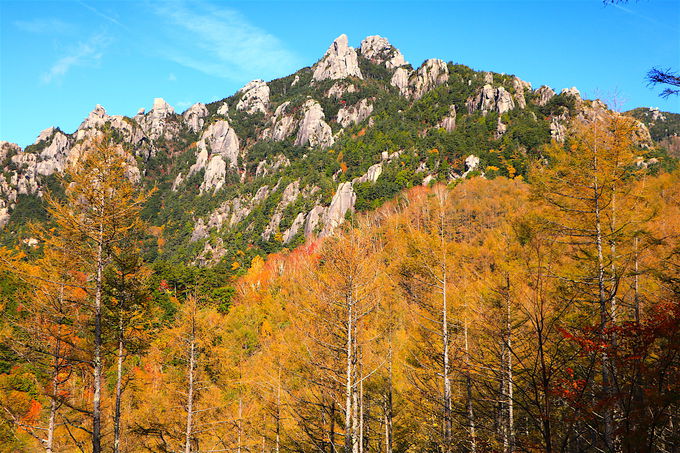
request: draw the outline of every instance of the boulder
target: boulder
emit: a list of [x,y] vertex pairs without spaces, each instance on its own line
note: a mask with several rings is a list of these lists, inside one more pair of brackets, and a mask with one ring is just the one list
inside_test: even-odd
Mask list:
[[343,79],[351,76],[361,79],[363,78],[358,65],[358,60],[356,52],[353,48],[348,46],[348,40],[346,35],[342,34],[333,42],[323,57],[315,66],[312,78],[313,81],[320,81],[330,79]]

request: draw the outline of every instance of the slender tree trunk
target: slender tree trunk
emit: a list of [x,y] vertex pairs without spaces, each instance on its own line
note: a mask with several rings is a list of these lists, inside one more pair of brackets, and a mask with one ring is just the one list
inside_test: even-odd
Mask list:
[[383,412],[385,432],[385,453],[392,453],[392,429],[393,407],[392,408],[393,400],[393,383],[392,352],[392,332],[390,331],[389,345],[388,350],[388,386],[386,394],[384,396]]
[[466,318],[464,326],[465,363],[466,399],[466,404],[468,427],[470,438],[470,446],[471,452],[475,453],[477,449],[476,440],[475,416],[472,401],[472,382],[470,373],[470,369],[471,364],[470,357],[467,320]]
[[442,312],[443,318],[442,327],[443,349],[443,379],[444,403],[443,407],[444,411],[443,430],[443,451],[449,452],[451,448],[450,442],[451,428],[451,392],[449,354],[449,337],[448,320],[447,293],[446,268],[444,263],[443,284],[442,288],[443,304]]
[[346,327],[347,331],[347,337],[346,352],[347,356],[345,394],[345,453],[353,452],[354,439],[353,441],[353,419],[352,415],[353,409],[353,391],[354,387],[353,378],[354,373],[353,368],[354,345],[353,330],[354,318],[352,300],[350,300],[348,306],[348,311]]
[[635,237],[634,242],[635,261],[634,262],[634,318],[637,324],[640,322],[640,310],[639,287],[639,250],[638,252],[639,241],[638,237]]
[[[594,204],[596,235],[598,286],[600,313],[600,327],[602,340],[606,343],[606,331],[609,315],[607,307],[607,297],[605,281],[605,271],[603,251],[603,238],[600,201],[600,186],[595,176],[594,187]],[[603,415],[604,427],[604,437],[606,449],[613,449],[613,430],[614,432],[612,412],[609,407],[605,407]],[[604,393],[608,397],[611,393],[611,382],[609,358],[607,352],[603,350],[602,355],[602,384]],[[597,169],[597,157],[595,157],[594,165]]]
[[[59,388],[59,373],[61,366],[59,362],[61,351],[61,340],[57,338],[55,346],[54,362],[52,374],[52,382],[50,412],[48,426],[46,443],[45,448],[47,453],[53,453],[54,436],[57,410],[59,406],[57,401]],[[63,285],[62,287],[62,293],[63,291]]]
[[185,453],[191,453],[191,445],[193,416],[194,392],[194,381],[195,377],[194,374],[196,363],[195,326],[194,314],[191,321],[192,322],[189,347],[189,361],[188,380],[187,403],[187,412],[185,436]]
[[120,449],[120,434],[121,420],[122,386],[123,369],[124,349],[123,317],[121,312],[119,317],[118,336],[117,365],[116,388],[116,396],[114,418],[114,453],[119,453]]
[[506,432],[507,444],[506,451],[512,453],[515,447],[514,416],[514,406],[513,395],[514,391],[513,376],[512,345],[512,330],[511,319],[510,296],[510,280],[506,275],[506,324],[505,328],[506,332],[506,351],[507,357],[506,366],[507,376],[506,380],[507,384],[506,402],[507,412],[507,419]]
[[330,419],[330,428],[329,432],[330,446],[330,451],[333,453],[336,451],[335,446],[335,401],[333,400],[331,404]]
[[[100,221],[97,249],[95,301],[95,311],[94,315],[95,319],[94,344],[94,380],[93,411],[92,415],[93,419],[92,442],[93,453],[101,453],[101,383],[103,366],[102,360],[102,286],[104,257],[103,242],[103,223]],[[104,203],[102,200],[102,211]]]

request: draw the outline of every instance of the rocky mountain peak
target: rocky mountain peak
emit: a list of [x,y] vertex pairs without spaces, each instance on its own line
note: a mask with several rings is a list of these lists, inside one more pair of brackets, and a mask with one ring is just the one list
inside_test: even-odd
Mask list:
[[331,44],[324,56],[316,65],[314,71],[312,81],[320,81],[330,79],[343,79],[352,76],[362,79],[364,79],[359,68],[357,54],[354,48],[348,46],[348,39],[346,35],[342,34]]
[[38,137],[35,142],[35,144],[45,141],[51,138],[56,131],[57,129],[54,127],[50,127],[41,131]]
[[163,98],[154,98],[153,106],[151,111],[149,113],[157,117],[163,117],[175,113],[174,108],[167,103]]
[[399,50],[392,46],[387,39],[378,35],[366,37],[361,43],[360,50],[362,56],[377,64],[383,64],[389,69],[393,69],[407,64],[406,60]]

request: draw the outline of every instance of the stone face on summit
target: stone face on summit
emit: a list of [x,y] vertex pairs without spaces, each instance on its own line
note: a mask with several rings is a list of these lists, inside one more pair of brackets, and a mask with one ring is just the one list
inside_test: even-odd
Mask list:
[[358,58],[356,52],[353,48],[348,46],[348,40],[346,35],[342,34],[333,42],[321,60],[316,64],[312,78],[313,81],[320,81],[330,79],[343,79],[352,76],[363,79],[361,72],[358,65]]

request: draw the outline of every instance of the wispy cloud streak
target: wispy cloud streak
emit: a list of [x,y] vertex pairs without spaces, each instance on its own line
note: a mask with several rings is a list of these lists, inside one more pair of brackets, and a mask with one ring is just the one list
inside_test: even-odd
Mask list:
[[81,42],[69,49],[64,56],[55,61],[48,71],[42,75],[42,81],[47,84],[59,80],[66,75],[72,67],[81,66],[96,66],[100,61],[103,55],[103,49],[110,43],[111,39],[103,34],[93,35],[88,41]]
[[169,39],[161,50],[165,57],[177,63],[214,76],[232,79],[241,79],[245,76],[267,77],[293,69],[298,62],[298,58],[284,47],[278,38],[252,24],[238,12],[230,8],[213,6],[205,3],[190,3],[191,9],[183,2],[171,2],[155,6],[154,13],[170,27],[167,34]]

